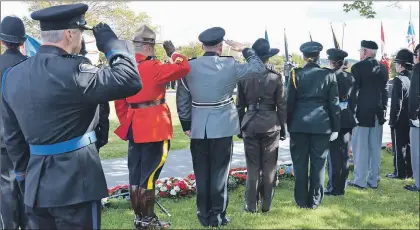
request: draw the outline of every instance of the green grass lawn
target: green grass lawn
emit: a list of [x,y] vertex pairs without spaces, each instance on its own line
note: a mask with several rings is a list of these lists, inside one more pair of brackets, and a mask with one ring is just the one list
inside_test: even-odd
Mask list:
[[[413,180],[394,180],[383,177],[377,190],[370,189],[360,190],[352,187],[348,188],[344,197],[325,197],[321,206],[316,210],[297,209],[293,199],[293,181],[288,179],[281,181],[274,198],[271,211],[267,215],[259,214],[249,214],[242,211],[244,206],[244,186],[230,193],[230,200],[227,212],[232,221],[226,228],[247,229],[254,228],[263,229],[296,228],[359,228],[404,229],[419,229],[419,193],[410,192],[403,189],[404,184],[413,183]],[[174,229],[197,229],[202,228],[196,218],[195,197],[177,201],[166,199],[160,201],[172,216],[171,219],[161,213],[156,205],[156,211],[162,220],[170,220]],[[113,200],[110,207],[105,209],[102,214],[102,229],[133,229],[133,213],[129,202],[122,200]],[[383,152],[381,175],[392,172],[392,155]]]
[[[100,156],[102,160],[109,159],[127,157],[128,143],[122,140],[114,133],[115,129],[119,126],[119,121],[110,119],[109,141],[107,145],[100,149]],[[171,150],[176,150],[189,148],[190,139],[184,133],[180,124],[176,108],[176,103],[174,95],[167,95],[166,97],[167,103],[170,108],[174,133],[174,137],[171,141]],[[241,140],[235,136],[233,141],[237,141]]]

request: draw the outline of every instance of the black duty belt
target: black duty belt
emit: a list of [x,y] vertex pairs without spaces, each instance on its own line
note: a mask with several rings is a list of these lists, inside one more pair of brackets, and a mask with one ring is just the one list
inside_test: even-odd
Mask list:
[[221,101],[215,102],[198,102],[192,101],[192,105],[193,107],[208,108],[215,108],[222,107],[226,105],[230,104],[234,102],[234,100],[232,97]]
[[161,99],[152,101],[148,101],[139,103],[129,103],[129,108],[136,109],[140,109],[149,107],[154,106],[160,105],[165,103],[165,98],[163,98]]
[[248,106],[248,111],[276,111],[276,105],[272,104],[252,104]]

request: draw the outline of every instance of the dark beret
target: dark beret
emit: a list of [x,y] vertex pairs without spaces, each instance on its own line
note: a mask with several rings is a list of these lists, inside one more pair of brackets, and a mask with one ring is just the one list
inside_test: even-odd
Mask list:
[[307,42],[303,44],[300,47],[300,51],[305,55],[303,56],[310,57],[314,57],[318,56],[321,51],[322,51],[323,47],[320,43],[312,41],[313,42]]
[[6,16],[2,21],[0,25],[0,40],[11,43],[15,43],[19,44],[24,42],[25,40],[26,42],[26,33],[25,28],[23,22],[20,18],[13,16]]
[[344,60],[348,55],[348,53],[340,49],[334,48],[332,48],[327,50],[328,59],[331,60],[335,61]]
[[200,42],[201,42],[206,46],[212,46],[216,45],[224,40],[225,32],[225,31],[223,28],[219,27],[214,27],[206,30],[201,33],[198,38]]
[[413,56],[413,52],[407,49],[403,49],[399,51],[398,52],[395,58],[394,62],[407,65],[413,65],[414,63]]
[[376,50],[378,49],[378,47],[377,43],[373,41],[363,40],[361,42],[361,47],[369,49]]
[[79,3],[81,4],[58,5],[46,8],[36,11],[31,14],[31,19],[40,21],[41,32],[42,31],[71,29],[79,28],[84,29],[91,29],[86,26],[85,16],[84,16],[88,9],[88,5]]

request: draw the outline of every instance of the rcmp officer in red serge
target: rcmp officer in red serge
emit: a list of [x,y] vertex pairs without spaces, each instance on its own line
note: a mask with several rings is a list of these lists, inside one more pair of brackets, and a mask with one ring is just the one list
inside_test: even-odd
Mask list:
[[135,57],[138,64],[137,68],[142,77],[142,81],[144,85],[143,89],[136,95],[123,99],[115,101],[115,106],[117,115],[121,124],[115,132],[122,140],[129,140],[128,155],[128,160],[130,191],[130,198],[134,211],[136,215],[134,223],[137,229],[144,229],[152,227],[157,229],[169,227],[169,223],[160,221],[154,212],[155,196],[155,183],[159,176],[167,157],[170,146],[170,141],[173,137],[173,130],[170,111],[168,106],[165,101],[166,83],[184,77],[190,70],[190,68],[187,57],[175,52],[175,48],[171,41],[165,41],[163,45],[167,55],[172,58],[174,64],[163,64],[155,58],[156,33],[145,25],[138,29],[133,40],[135,51]]
[[[266,65],[266,71],[261,74],[263,78],[249,78],[238,82],[236,102],[241,126],[241,132],[244,142],[247,165],[246,202],[245,210],[249,212],[257,212],[258,194],[261,191],[261,206],[262,212],[268,212],[271,207],[276,179],[279,140],[285,140],[286,136],[284,127],[286,120],[286,105],[284,89],[282,78],[280,74],[274,70],[273,66],[268,63],[269,58],[275,56],[279,51],[279,49],[271,48],[269,43],[266,39],[260,38],[254,43],[252,47],[260,58]],[[260,182],[260,174],[262,171],[262,179]]]
[[[11,160],[5,147],[3,139],[4,131],[3,125],[0,118],[0,127],[1,131],[0,135],[1,155],[1,176],[0,180],[1,192],[0,196],[1,202],[1,215],[2,229],[26,229],[26,217],[24,213],[23,196],[19,189],[13,169],[13,163]],[[24,24],[20,18],[12,16],[6,16],[1,23],[0,28],[0,37],[1,43],[7,47],[6,51],[0,55],[0,77],[6,69],[18,63],[26,58],[18,49],[22,46],[26,39],[26,34]]]
[[325,195],[344,195],[347,180],[349,172],[349,144],[352,133],[352,129],[356,126],[354,116],[348,108],[348,101],[354,81],[353,75],[345,71],[343,67],[344,58],[348,56],[347,52],[340,49],[333,48],[327,50],[327,53],[330,64],[330,66],[335,73],[338,86],[340,103],[339,104],[341,112],[340,115],[340,129],[338,138],[330,143],[330,151],[328,156],[329,176],[328,186]]
[[[289,82],[287,96],[287,125],[290,136],[290,148],[295,176],[295,182],[294,195],[297,205],[302,208],[308,208],[315,209],[321,204],[324,194],[325,168],[330,141],[337,139],[340,128],[340,113],[338,88],[335,74],[332,70],[325,68],[321,68],[317,63],[319,60],[319,55],[323,48],[321,44],[317,42],[308,42],[301,45],[300,49],[303,54],[306,64],[303,68],[295,68],[292,72],[292,77]],[[310,160],[310,173],[308,179],[308,164]]]
[[177,108],[180,121],[184,131],[191,139],[190,145],[197,188],[197,215],[200,222],[203,226],[211,226],[215,227],[228,224],[229,219],[226,215],[226,209],[228,205],[228,198],[227,183],[233,145],[232,136],[240,134],[238,115],[236,107],[233,102],[232,94],[238,80],[250,77],[257,77],[267,70],[253,49],[248,48],[244,49],[244,45],[233,41],[225,41],[234,50],[241,52],[249,63],[241,64],[231,57],[225,57],[221,56],[225,30],[219,27],[213,27],[202,32],[199,36],[199,40],[203,43],[204,55],[189,62],[191,69],[188,75],[180,80],[177,90]]
[[3,107],[2,115],[5,132],[4,136],[5,144],[14,164],[19,186],[23,193],[29,222],[28,225],[35,229],[100,229],[101,199],[108,196],[105,178],[95,143],[96,139],[94,130],[96,121],[95,114],[98,104],[130,96],[136,94],[142,87],[129,42],[120,40],[107,24],[98,24],[93,30],[98,50],[106,54],[110,67],[102,69],[92,66],[88,59],[78,55],[80,51],[83,31],[88,28],[83,16],[88,9],[86,3],[54,6],[31,13],[32,19],[40,21],[42,45],[36,55],[8,69],[3,75],[2,93]]

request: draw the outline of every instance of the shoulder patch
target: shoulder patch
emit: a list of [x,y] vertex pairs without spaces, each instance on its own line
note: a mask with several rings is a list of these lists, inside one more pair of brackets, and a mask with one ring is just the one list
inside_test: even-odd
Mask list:
[[184,58],[180,56],[179,56],[175,59],[174,63],[179,63],[184,61]]
[[79,71],[82,73],[91,73],[95,74],[99,69],[99,68],[89,63],[82,63],[80,64],[79,65]]

